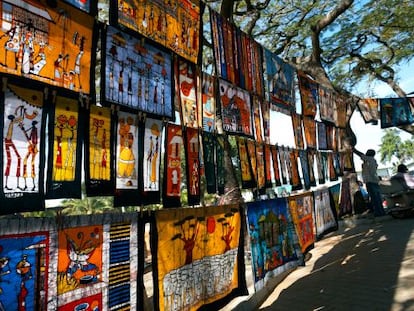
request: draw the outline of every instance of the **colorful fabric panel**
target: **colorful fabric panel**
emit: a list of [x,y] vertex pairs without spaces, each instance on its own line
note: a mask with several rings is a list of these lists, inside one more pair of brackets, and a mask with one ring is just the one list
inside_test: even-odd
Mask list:
[[154,0],[141,2],[136,2],[117,0],[118,10],[118,23],[138,32],[172,50],[179,55],[196,64],[198,58],[200,45],[199,41],[200,21],[200,2],[196,0],[172,0],[167,2]]
[[357,103],[357,106],[363,118],[365,123],[370,123],[377,124],[379,119],[379,106],[378,99],[372,98],[368,98],[364,99],[360,99]]
[[298,163],[299,151],[297,150],[289,150],[288,153],[288,158],[289,160],[288,167],[290,167],[290,177],[291,177],[290,181],[292,188],[293,191],[303,189],[303,187],[300,174],[299,175]]
[[299,158],[301,166],[303,181],[304,185],[304,189],[306,190],[310,189],[311,186],[310,171],[308,159],[308,152],[305,150],[298,150]]
[[298,237],[301,248],[302,253],[304,254],[310,250],[313,246],[316,239],[315,232],[313,215],[314,205],[313,196],[311,192],[306,193],[294,196],[290,196],[288,199],[289,207],[292,217],[293,222],[295,226],[296,233]]
[[199,204],[200,200],[200,154],[199,149],[200,147],[198,131],[197,129],[190,128],[186,128],[185,133],[185,144],[186,156],[187,180],[188,202],[189,205],[194,205]]
[[171,54],[156,47],[147,42],[143,43],[138,37],[134,37],[112,26],[107,27],[105,42],[105,70],[101,70],[103,75],[102,80],[104,83],[103,94],[106,101],[128,107],[159,116],[168,117],[173,117],[172,100],[172,59]]
[[326,150],[328,149],[327,134],[327,128],[325,123],[323,122],[316,122],[317,128],[318,150]]
[[340,191],[339,210],[338,216],[341,217],[345,215],[353,214],[352,213],[352,207],[350,182],[349,179],[343,179],[341,185]]
[[89,94],[91,77],[90,71],[93,40],[94,18],[70,5],[59,0],[55,1],[55,6],[50,6],[47,0],[36,1],[22,0],[22,1],[1,2],[2,9],[0,37],[4,39],[4,57],[0,61],[0,72],[21,76],[28,76],[32,79],[85,94]]
[[214,132],[216,127],[216,116],[215,85],[215,81],[214,77],[204,73],[202,75],[202,125],[203,131],[208,132]]
[[379,101],[380,105],[381,123],[381,128],[387,128],[395,126],[405,125],[414,123],[414,117],[413,113],[414,109],[414,98],[381,98]]
[[276,186],[280,186],[282,183],[282,179],[280,171],[279,158],[279,150],[277,146],[273,145],[271,147],[272,161],[273,171],[275,180],[275,184]]
[[278,110],[284,113],[289,114],[296,111],[295,102],[295,69],[289,64],[284,62],[280,57],[266,49],[264,49],[264,54],[265,74],[264,72],[266,91],[266,96],[274,110]]
[[262,119],[261,106],[261,101],[257,96],[253,96],[252,99],[253,118],[254,126],[254,136],[257,142],[263,142],[264,137],[263,132]]
[[295,144],[296,148],[300,149],[304,149],[303,129],[302,122],[302,116],[298,114],[294,113],[291,114],[291,115],[293,131],[295,140]]
[[299,89],[301,99],[302,111],[302,115],[308,117],[314,118],[316,116],[318,99],[318,86],[317,82],[304,73],[299,71],[297,75],[298,79]]
[[50,137],[52,138],[49,145],[48,177],[46,197],[51,199],[62,198],[81,198],[81,175],[82,147],[81,142],[83,138],[83,117],[84,113],[80,111],[80,106],[77,99],[61,96],[57,96],[52,114],[50,117],[49,128]]
[[317,148],[316,121],[312,118],[314,117],[309,117],[303,116],[303,123],[304,133],[307,149],[315,149]]
[[255,187],[256,184],[251,165],[248,148],[247,145],[247,139],[243,137],[239,137],[237,136],[236,138],[237,142],[239,159],[241,174],[242,184],[242,188],[246,189]]
[[[156,229],[158,233],[155,245],[157,271],[155,271],[156,281],[155,287],[156,309],[163,310],[169,310],[173,308],[191,310],[196,310],[206,304],[213,303],[228,296],[232,291],[246,292],[244,274],[237,271],[244,263],[241,257],[242,252],[241,233],[241,217],[238,206],[214,206],[201,208],[181,209],[170,209],[160,210],[155,213]],[[220,309],[216,306],[211,309]]]
[[163,202],[164,207],[179,207],[181,204],[180,200],[181,190],[181,178],[182,174],[181,165],[181,153],[184,147],[181,126],[169,123],[166,128],[166,132],[165,149],[166,151],[165,158]]
[[274,277],[290,268],[297,267],[301,262],[302,257],[296,234],[287,202],[285,198],[276,199],[257,202],[251,202],[247,204],[247,218],[249,234],[255,290],[258,291],[264,287],[270,278]]
[[86,136],[85,160],[88,165],[85,165],[85,178],[86,192],[88,196],[108,196],[113,195],[114,183],[113,172],[114,168],[112,164],[114,152],[113,151],[114,133],[113,128],[112,113],[110,108],[100,107],[93,105],[89,108],[88,127],[88,133]]
[[223,129],[227,132],[235,134],[245,134],[243,135],[253,136],[251,108],[250,94],[246,91],[235,86],[221,79],[219,81],[219,87],[220,93],[219,93],[222,112],[223,125]]
[[335,207],[331,205],[331,201],[329,189],[325,189],[317,190],[313,192],[314,197],[315,211],[315,234],[318,239],[327,233],[337,229],[339,227],[335,218],[334,211]]
[[0,209],[0,214],[11,214],[23,211],[32,211],[44,209],[44,205],[43,194],[44,190],[45,142],[45,119],[43,93],[27,87],[20,86],[4,79],[3,82],[3,91],[2,104],[0,110],[2,113],[2,119],[0,122],[3,126],[2,136],[4,143],[0,154],[0,158],[2,165],[2,178],[0,179],[1,191],[0,198],[2,202]]
[[207,192],[212,194],[217,192],[217,177],[215,160],[216,140],[214,134],[207,132],[203,132],[202,138],[203,148],[204,169],[206,180],[206,184]]
[[198,128],[199,123],[198,119],[198,115],[197,88],[197,80],[196,69],[195,65],[183,60],[179,60],[178,71],[179,69],[178,80],[180,93],[179,91],[179,95],[181,104],[181,124],[186,127]]
[[146,204],[153,204],[160,203],[160,170],[161,148],[163,128],[163,122],[160,120],[146,118],[145,123],[143,146],[143,161],[142,168],[143,166],[142,182],[143,188],[142,201]]
[[333,90],[327,88],[321,85],[320,84],[318,89],[319,93],[319,105],[320,119],[323,121],[334,123],[336,122],[336,101],[334,100],[335,96]]
[[139,149],[139,136],[140,135],[138,117],[136,114],[125,111],[118,111],[117,118],[116,132],[115,169],[115,187],[114,206],[137,205],[140,203],[139,196],[139,153],[143,151]]

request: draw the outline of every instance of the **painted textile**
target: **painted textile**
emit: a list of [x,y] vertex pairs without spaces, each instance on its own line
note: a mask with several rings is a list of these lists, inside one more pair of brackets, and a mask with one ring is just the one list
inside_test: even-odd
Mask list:
[[182,131],[181,126],[169,123],[166,129],[166,138],[165,142],[166,144],[165,148],[166,152],[165,156],[164,183],[163,203],[164,207],[179,207],[181,204],[180,200],[181,188],[181,151],[183,147],[183,142]]
[[310,171],[308,159],[308,151],[306,150],[299,150],[296,152],[298,152],[300,163],[301,168],[302,172],[302,176],[303,180],[304,188],[306,190],[310,189],[311,185]]
[[332,90],[325,87],[321,85],[320,84],[318,89],[319,93],[319,105],[320,117],[322,121],[324,121],[334,123],[336,122],[336,102],[334,99],[334,93]]
[[136,1],[129,1],[117,0],[118,10],[118,23],[138,32],[172,50],[179,55],[195,63],[197,62],[200,46],[199,42],[200,20],[200,3],[196,0],[179,0],[163,1],[155,0],[135,2]]
[[377,124],[379,117],[379,106],[378,99],[372,98],[368,98],[364,99],[360,99],[357,103],[357,106],[363,118],[365,123],[370,123]]
[[248,91],[253,94],[263,97],[263,72],[262,47],[252,38],[238,28],[225,18],[212,9],[209,9],[212,32],[212,38],[214,58],[216,62],[216,71],[218,76]]
[[156,47],[147,42],[144,43],[139,37],[132,36],[112,26],[108,26],[106,31],[105,62],[105,70],[102,70],[103,75],[102,79],[105,85],[103,94],[106,101],[140,110],[140,111],[160,116],[173,117],[172,100],[172,65],[171,54]]
[[261,99],[260,99],[256,96],[252,96],[252,104],[253,114],[254,132],[254,136],[257,142],[263,142],[264,137],[263,134],[262,119],[261,106]]
[[200,147],[198,131],[197,129],[190,128],[186,128],[185,133],[185,141],[187,177],[188,205],[194,205],[199,204],[200,200],[200,154],[199,149]]
[[216,139],[213,133],[207,132],[203,132],[202,137],[203,151],[204,167],[204,171],[206,179],[206,184],[207,192],[213,194],[217,192],[217,179],[215,159]]
[[302,124],[303,124],[302,120],[302,116],[300,114],[292,113],[291,114],[292,124],[296,148],[301,149],[305,148],[304,147],[303,131],[302,127],[303,128]]
[[312,118],[314,117],[308,117],[304,116],[303,118],[303,122],[304,134],[307,148],[310,149],[310,148],[315,149],[317,148],[317,143],[316,136],[317,138],[316,131],[316,121]]
[[295,91],[294,87],[295,83],[295,70],[292,66],[285,62],[278,56],[267,49],[264,49],[264,57],[265,71],[264,73],[267,99],[270,103],[272,109],[288,114],[296,111],[295,102]]
[[298,79],[299,89],[301,99],[302,109],[302,115],[308,117],[314,118],[316,116],[318,99],[318,86],[317,82],[304,73],[299,71],[297,75]]
[[215,79],[214,77],[203,72],[202,77],[202,126],[199,126],[206,132],[214,132],[216,127],[216,112],[215,89]]
[[281,175],[279,167],[279,150],[277,146],[273,145],[271,147],[272,163],[274,176],[275,180],[275,184],[276,186],[280,186],[282,184],[281,179]]
[[46,196],[51,199],[62,198],[81,198],[81,166],[82,148],[81,143],[83,131],[83,117],[84,113],[80,113],[80,106],[77,99],[61,96],[57,96],[50,122],[49,123],[49,132],[52,138],[49,145],[50,146],[47,190]]
[[198,128],[199,123],[198,119],[198,115],[197,88],[197,80],[196,69],[195,65],[183,60],[179,60],[178,65],[179,93],[181,105],[181,124],[186,127]]
[[251,109],[250,94],[246,91],[235,86],[221,79],[219,80],[220,100],[222,109],[223,129],[227,132],[235,134],[242,134],[250,136],[253,136],[252,121]]
[[290,169],[290,182],[293,191],[303,189],[303,187],[300,174],[299,173],[298,163],[299,151],[297,150],[289,150],[288,153],[287,159],[289,159],[288,162],[288,166]]
[[49,236],[48,232],[31,232],[33,233],[6,235],[0,236],[0,310],[25,310],[29,311],[46,310],[47,302],[49,298],[47,294],[49,254]]
[[255,291],[262,289],[270,278],[274,277],[290,268],[296,267],[301,261],[301,255],[296,234],[287,202],[286,198],[279,198],[277,199],[247,203],[247,219],[248,225],[254,282]]
[[352,206],[351,195],[350,180],[348,179],[343,179],[341,185],[340,192],[339,209],[338,216],[341,217],[345,215],[352,214]]
[[88,127],[88,135],[86,135],[85,161],[89,164],[85,166],[85,179],[86,191],[88,196],[98,196],[113,195],[114,184],[113,175],[113,134],[112,113],[110,108],[95,106],[97,105],[92,105],[89,110]]
[[43,194],[44,182],[44,159],[45,155],[44,150],[45,117],[43,103],[43,93],[29,88],[8,83],[3,79],[4,86],[2,112],[3,117],[0,124],[3,124],[2,139],[3,137],[2,151],[0,155],[2,162],[2,176],[0,184],[2,191],[1,197],[2,203],[0,209],[0,214],[11,214],[15,212],[41,210],[44,208]]
[[315,211],[315,233],[317,238],[321,238],[325,234],[338,228],[337,222],[335,218],[334,211],[335,207],[331,205],[330,193],[328,188],[324,189],[317,190],[313,192],[314,197]]
[[0,2],[2,12],[0,36],[3,46],[0,55],[0,71],[19,76],[25,76],[46,83],[86,94],[90,94],[90,78],[91,54],[94,23],[93,17],[60,0],[56,0],[56,7],[49,6],[47,0],[33,1],[25,0],[5,1]]
[[310,248],[312,248],[315,242],[315,234],[313,214],[314,205],[312,192],[302,194],[288,197],[289,206],[296,232],[299,240],[299,244],[301,248],[302,253],[306,253]]
[[414,98],[406,98],[383,98],[379,99],[380,108],[381,124],[381,128],[387,128],[395,126],[405,125],[414,123],[414,117],[413,113],[414,109]]
[[241,221],[239,209],[233,206],[214,206],[200,208],[159,210],[155,213],[157,236],[156,250],[157,268],[155,290],[157,294],[156,310],[196,310],[202,306],[216,301],[227,296],[233,291],[239,289],[244,282],[244,274],[238,274],[239,264],[244,264],[239,256]]
[[325,123],[323,122],[318,122],[318,120],[316,123],[317,127],[318,150],[326,150],[328,149],[327,136],[327,128]]

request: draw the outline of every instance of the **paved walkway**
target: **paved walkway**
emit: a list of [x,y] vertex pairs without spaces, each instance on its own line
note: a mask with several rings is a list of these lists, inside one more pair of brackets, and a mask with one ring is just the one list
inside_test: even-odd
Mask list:
[[300,267],[291,273],[278,285],[261,306],[259,310],[298,311],[318,310],[359,311],[414,311],[414,219],[394,219],[388,216],[377,219],[361,219],[357,221],[348,220],[341,222],[340,229],[317,242],[314,249],[310,251],[312,256],[305,267]]

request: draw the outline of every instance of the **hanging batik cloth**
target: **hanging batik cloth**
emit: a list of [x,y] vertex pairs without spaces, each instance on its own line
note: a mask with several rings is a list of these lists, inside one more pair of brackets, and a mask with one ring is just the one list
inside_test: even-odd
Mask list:
[[143,146],[143,170],[142,179],[143,191],[142,200],[144,204],[155,204],[160,203],[160,169],[161,149],[163,126],[163,122],[160,120],[146,118],[145,123]]
[[326,150],[328,149],[327,136],[327,127],[325,123],[323,122],[316,122],[317,128],[318,150]]
[[295,143],[296,148],[300,149],[304,149],[304,144],[302,126],[302,120],[301,115],[300,115],[296,113],[291,113],[291,115],[293,130],[294,135]]
[[338,216],[341,217],[345,215],[353,214],[352,213],[352,204],[351,197],[350,180],[348,179],[343,179],[341,185],[340,195],[339,206],[339,211]]
[[300,176],[298,166],[298,150],[292,149],[291,150],[287,150],[288,154],[289,163],[288,167],[290,167],[290,174],[291,178],[290,179],[290,183],[292,187],[292,191],[303,189],[303,187]]
[[253,112],[254,132],[254,136],[257,142],[263,142],[263,135],[261,111],[261,100],[256,96],[252,96],[252,106]]
[[186,155],[187,177],[188,205],[195,205],[199,204],[200,200],[200,164],[199,143],[198,130],[191,128],[186,128],[185,133],[185,145]]
[[337,144],[336,129],[334,125],[332,124],[326,124],[326,133],[327,149],[336,151],[337,149]]
[[178,76],[179,82],[179,94],[181,106],[181,122],[183,126],[188,127],[194,128],[198,128],[198,117],[197,94],[197,80],[196,69],[195,65],[183,60],[179,60],[179,65],[178,66],[179,72]]
[[43,194],[44,190],[45,142],[45,117],[42,91],[36,91],[25,86],[20,86],[11,83],[5,77],[3,80],[3,97],[1,106],[3,130],[3,140],[2,151],[0,155],[2,166],[2,178],[0,183],[2,191],[0,198],[1,200],[0,214],[11,214],[26,211],[44,210],[44,205]]
[[289,175],[287,162],[288,158],[284,148],[283,146],[277,146],[277,150],[279,155],[280,165],[280,169],[282,184],[287,184],[290,178]]
[[220,99],[221,108],[223,124],[223,129],[227,132],[237,134],[242,134],[250,136],[253,136],[252,121],[251,111],[250,94],[246,91],[220,79],[219,81]]
[[216,153],[217,173],[217,181],[218,193],[220,194],[224,194],[225,178],[224,157],[224,149],[225,137],[222,135],[217,135],[216,138],[216,144],[217,148]]
[[336,103],[336,117],[335,126],[339,128],[346,128],[347,124],[347,113],[348,99],[341,95],[337,94],[336,99],[335,97]]
[[263,288],[271,278],[273,278],[289,269],[291,269],[303,263],[299,245],[286,198],[278,198],[276,199],[247,203],[247,216],[252,264],[254,279],[254,286],[256,292]]
[[257,186],[259,190],[265,188],[265,181],[266,183],[265,176],[265,171],[264,152],[264,147],[263,143],[256,143],[256,157],[257,165],[256,163],[257,169]]
[[181,193],[181,178],[182,174],[181,163],[181,153],[183,146],[182,130],[181,126],[169,123],[166,128],[165,150],[166,150],[164,166],[164,179],[163,202],[163,207],[180,207],[181,205],[180,199]]
[[254,140],[250,139],[246,139],[247,150],[250,164],[250,166],[252,170],[252,175],[255,182],[256,187],[257,187],[258,177],[258,167],[256,149],[256,143]]
[[302,115],[305,117],[309,117],[313,118],[316,116],[318,99],[318,86],[317,82],[310,78],[309,76],[302,72],[298,72],[297,76],[298,78],[299,92],[300,92],[302,111]]
[[271,188],[272,186],[272,158],[271,145],[265,143],[264,146],[264,155],[265,175],[265,187],[267,188]]
[[0,38],[6,37],[4,44],[4,53],[2,59],[3,64],[0,68],[0,72],[21,76],[28,76],[32,79],[55,86],[86,94],[90,94],[91,68],[91,58],[93,41],[94,17],[60,0],[53,1],[54,6],[48,0],[31,1],[25,0],[2,2],[2,8]]
[[85,165],[85,180],[86,192],[88,196],[112,196],[114,188],[113,169],[113,137],[113,130],[112,113],[110,108],[100,107],[93,105],[89,108],[88,127],[88,133],[85,138],[86,139],[85,150],[85,160],[88,165]]
[[217,192],[217,179],[215,159],[216,139],[213,133],[207,132],[203,132],[202,135],[203,153],[204,165],[204,169],[206,180],[206,187],[208,193],[213,194]]
[[326,172],[326,167],[324,159],[321,152],[320,151],[316,151],[315,156],[316,154],[316,164],[318,175],[318,183],[320,184],[324,184],[326,179],[325,180]]
[[49,123],[49,134],[51,138],[49,146],[48,175],[47,190],[46,195],[48,199],[67,198],[81,198],[81,165],[82,153],[81,136],[84,132],[82,126],[84,123],[81,119],[84,113],[80,113],[80,107],[77,99],[73,99],[69,97],[57,96]]
[[[157,233],[153,250],[154,254],[152,258],[157,260],[154,266],[158,268],[153,271],[155,276],[154,291],[154,296],[158,298],[154,301],[156,310],[196,310],[208,303],[210,309],[215,310],[221,309],[212,303],[216,302],[232,293],[233,297],[248,293],[245,283],[244,262],[243,245],[244,233],[242,226],[241,214],[237,206],[211,206],[198,208],[164,209],[155,212],[155,229]],[[205,291],[208,287],[212,291]],[[226,273],[217,273],[224,270]],[[200,293],[195,295],[190,293]]]
[[[275,185],[277,186],[281,186],[282,182],[281,180],[281,176],[279,166],[279,149],[277,146],[273,145],[271,145],[271,149],[272,161],[273,170],[275,181]],[[284,185],[286,182],[286,180],[284,180],[283,183]]]
[[329,152],[325,153],[327,157],[327,163],[329,178],[330,181],[334,181],[338,180],[338,176],[334,165],[334,153],[332,152]]
[[330,195],[332,199],[333,209],[334,214],[336,219],[338,218],[339,210],[341,185],[341,183],[338,183],[334,185],[329,187],[328,190],[329,188]]
[[310,149],[310,148],[315,149],[317,148],[316,131],[316,121],[312,118],[314,117],[309,117],[303,116],[303,122],[304,134],[307,148]]
[[370,123],[377,124],[379,118],[378,99],[372,98],[367,98],[365,99],[361,99],[357,102],[357,106],[363,118],[365,123]]
[[319,105],[320,119],[323,121],[332,122],[330,123],[335,123],[336,119],[336,103],[334,99],[334,95],[333,90],[330,89],[321,85],[320,84],[318,89],[319,91]]
[[165,2],[152,0],[150,1],[138,2],[117,0],[118,9],[117,14],[119,24],[138,32],[151,39],[172,50],[179,55],[196,64],[198,58],[200,45],[199,42],[200,20],[200,2],[196,0],[173,0]]
[[306,190],[310,189],[311,185],[310,174],[308,158],[308,152],[305,150],[298,150],[300,163],[301,164],[302,174],[304,185],[304,189]]
[[292,216],[292,218],[299,241],[299,245],[301,246],[301,250],[303,254],[307,253],[314,245],[316,239],[314,229],[313,211],[314,207],[313,197],[312,192],[302,194],[288,197],[289,208]]
[[414,98],[383,98],[378,100],[380,104],[381,124],[381,128],[386,128],[393,127],[410,124],[414,123],[414,117],[413,113],[414,107]]
[[128,107],[140,110],[140,111],[164,117],[173,117],[172,100],[172,63],[171,54],[152,45],[147,41],[143,42],[140,38],[132,36],[112,26],[108,26],[105,39],[105,70],[102,70],[102,80],[104,83],[103,94],[106,101]]
[[247,139],[244,137],[236,136],[236,140],[237,142],[240,165],[242,184],[242,188],[245,189],[252,188],[256,186],[255,178],[252,171],[251,164],[249,158],[249,154],[247,144]]
[[[13,228],[20,233],[7,234],[0,236],[1,292],[0,309],[5,311],[8,310],[26,310],[30,311],[51,309],[48,303],[56,298],[52,298],[48,289],[50,277],[53,273],[50,269],[49,261],[52,259],[49,253],[51,241],[48,231],[43,231],[44,225],[49,223],[47,219],[38,217],[42,223],[42,230],[38,224],[34,229],[33,219],[27,222],[30,232],[22,232],[26,226],[19,228]],[[3,225],[2,231],[12,228],[7,228]],[[38,292],[42,290],[42,295]]]
[[337,177],[338,176],[342,176],[344,175],[343,166],[343,162],[342,157],[340,152],[334,152],[333,155],[333,159],[334,169]]
[[270,105],[268,101],[264,100],[262,100],[261,102],[260,100],[261,106],[262,120],[263,126],[263,130],[264,140],[266,143],[270,143]]
[[283,61],[280,57],[266,49],[264,49],[264,58],[265,70],[264,74],[266,91],[266,97],[270,104],[273,110],[279,111],[286,114],[289,114],[296,111],[295,102],[295,78],[294,80],[295,72],[294,67]]
[[216,68],[218,76],[256,95],[263,96],[263,87],[262,48],[256,41],[212,9],[209,9],[212,32],[212,36],[213,50]]
[[328,233],[338,229],[338,225],[336,219],[335,220],[336,211],[334,215],[334,206],[331,206],[331,202],[329,189],[325,189],[315,190],[313,193],[314,197],[315,213],[315,230],[316,238],[319,239],[324,235]]
[[310,185],[312,186],[316,186],[316,180],[314,172],[315,154],[316,151],[314,150],[307,150],[307,157],[308,161],[309,175]]
[[346,171],[351,171],[351,172],[355,171],[354,163],[353,158],[353,154],[352,150],[347,150],[343,152],[343,170]]
[[132,206],[141,204],[139,193],[139,135],[139,123],[137,114],[124,111],[119,111],[117,116],[116,137],[116,147],[115,170],[116,181],[115,188],[114,206]]
[[214,77],[203,72],[202,77],[202,95],[201,93],[202,99],[202,126],[199,126],[206,132],[214,132],[216,127],[216,113],[215,90],[215,81],[216,81]]

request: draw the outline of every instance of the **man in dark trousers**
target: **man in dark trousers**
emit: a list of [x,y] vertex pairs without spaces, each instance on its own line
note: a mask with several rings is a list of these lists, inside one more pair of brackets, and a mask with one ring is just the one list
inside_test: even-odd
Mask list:
[[375,150],[371,149],[368,149],[365,154],[354,148],[353,152],[360,157],[363,162],[362,167],[362,178],[366,186],[369,196],[370,194],[372,209],[373,207],[374,216],[384,216],[385,212],[382,203],[382,197],[379,185],[379,178],[377,172],[378,165],[375,159]]

